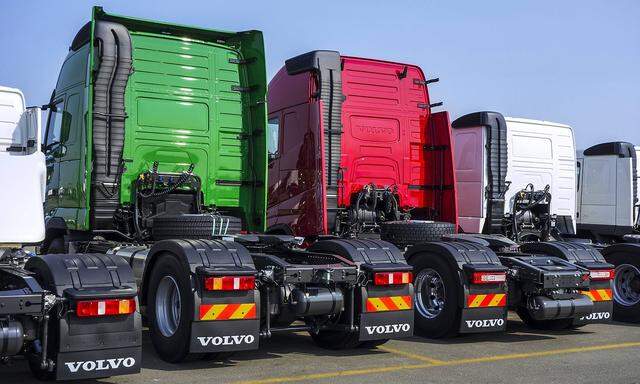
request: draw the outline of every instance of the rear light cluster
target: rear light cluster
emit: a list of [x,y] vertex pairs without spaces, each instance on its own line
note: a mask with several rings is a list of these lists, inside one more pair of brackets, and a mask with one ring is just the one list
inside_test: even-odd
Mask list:
[[96,300],[78,301],[76,305],[76,313],[78,317],[99,317],[104,316],[125,315],[132,314],[136,309],[136,304],[135,299],[132,298],[128,299],[116,299]]
[[374,274],[374,285],[394,285],[409,284],[413,282],[413,274],[410,272],[380,272]]
[[473,272],[471,282],[474,284],[495,284],[504,283],[506,280],[506,272]]
[[242,291],[251,290],[255,289],[255,276],[222,276],[220,277],[206,277],[204,281],[204,285],[206,290],[215,291]]
[[613,269],[607,269],[605,270],[591,270],[590,272],[590,276],[591,280],[613,280],[615,276],[615,270]]

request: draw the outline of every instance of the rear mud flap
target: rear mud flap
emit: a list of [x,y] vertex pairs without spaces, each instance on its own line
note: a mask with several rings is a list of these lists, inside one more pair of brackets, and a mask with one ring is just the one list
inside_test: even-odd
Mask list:
[[57,363],[56,380],[73,380],[102,378],[112,376],[140,373],[142,347],[131,347],[129,348],[121,348],[98,350],[59,353],[57,357]]
[[360,330],[360,341],[387,339],[393,339],[409,337],[413,336],[414,322],[414,310],[407,310],[365,313],[361,313]]
[[507,307],[487,307],[485,308],[466,308],[462,309],[460,328],[460,333],[474,333],[497,332],[502,332],[506,330],[507,318]]
[[590,314],[576,318],[574,320],[573,324],[577,326],[581,325],[599,323],[607,323],[611,322],[613,314],[613,301],[601,301],[593,303],[593,310]]
[[252,320],[202,321],[192,323],[191,334],[190,353],[207,353],[250,350],[259,348],[259,319]]

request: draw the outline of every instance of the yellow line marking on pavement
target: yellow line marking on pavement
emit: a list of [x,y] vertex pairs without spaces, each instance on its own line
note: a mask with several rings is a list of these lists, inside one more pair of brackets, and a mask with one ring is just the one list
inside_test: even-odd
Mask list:
[[377,349],[394,354],[403,356],[431,364],[438,365],[442,364],[447,362],[442,360],[434,359],[425,356],[404,351],[392,348],[385,346],[378,346]]
[[458,365],[476,363],[509,360],[557,355],[589,352],[616,349],[636,347],[640,347],[640,342],[627,342],[629,343],[624,343],[601,345],[580,347],[543,351],[524,353],[508,354],[471,358],[460,359],[448,361],[438,365]]
[[392,372],[407,369],[418,369],[433,366],[432,364],[415,364],[413,365],[402,365],[383,367],[374,367],[370,368],[349,370],[325,372],[323,373],[305,374],[294,376],[277,377],[271,378],[251,380],[236,382],[236,384],[268,384],[290,382],[296,382],[306,380],[322,379],[340,377],[364,375],[375,373],[381,373]]
[[349,376],[353,376],[392,372],[404,370],[413,370],[433,367],[463,365],[477,363],[489,362],[558,355],[608,350],[625,348],[640,347],[640,342],[626,342],[628,343],[609,344],[542,351],[526,353],[507,354],[472,358],[468,358],[445,361],[433,359],[420,355],[393,349],[386,347],[377,347],[388,352],[408,357],[417,360],[427,362],[423,364],[415,364],[399,365],[384,367],[377,367],[310,374],[305,374],[294,376],[288,376],[242,381],[236,382],[236,384],[270,384],[331,378]]

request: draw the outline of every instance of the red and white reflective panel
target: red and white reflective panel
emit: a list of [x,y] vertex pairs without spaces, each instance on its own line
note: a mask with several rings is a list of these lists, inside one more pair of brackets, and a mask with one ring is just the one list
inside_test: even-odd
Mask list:
[[255,276],[222,276],[220,277],[206,277],[204,283],[205,289],[213,291],[223,291],[246,290],[251,290],[255,289]]
[[614,279],[615,275],[615,270],[613,269],[608,269],[604,270],[591,270],[590,272],[590,276],[591,280],[610,280]]
[[472,277],[472,284],[493,284],[502,283],[506,281],[506,272],[473,272]]
[[393,285],[410,284],[413,280],[413,276],[412,272],[380,272],[374,274],[374,285]]
[[136,308],[136,304],[135,299],[131,298],[132,299],[116,299],[96,300],[78,301],[76,304],[76,313],[78,317],[96,317],[103,316],[126,315],[135,312]]

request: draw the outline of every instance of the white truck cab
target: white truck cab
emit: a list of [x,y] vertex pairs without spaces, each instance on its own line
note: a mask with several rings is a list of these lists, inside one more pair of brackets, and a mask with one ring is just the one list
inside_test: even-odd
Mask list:
[[638,207],[638,157],[640,153],[640,148],[628,142],[609,142],[595,145],[583,151],[577,151],[577,222],[579,234],[602,241],[619,238],[637,231],[640,226]]
[[[505,224],[504,217],[513,214],[514,204],[524,190],[544,190],[548,186],[550,211],[560,232],[574,234],[576,218],[575,207],[575,168],[575,142],[572,128],[567,125],[545,121],[508,117],[496,112],[478,112],[463,116],[453,122],[454,154],[458,195],[459,222],[463,232],[476,233],[500,233]],[[525,213],[520,218],[535,221]]]
[[41,139],[41,110],[37,107],[26,108],[24,97],[21,90],[0,86],[0,164],[0,178],[3,182],[0,191],[0,249],[5,244],[18,245],[38,243],[44,239],[45,232],[43,210],[44,194],[46,183],[46,174],[45,155],[40,151]]

